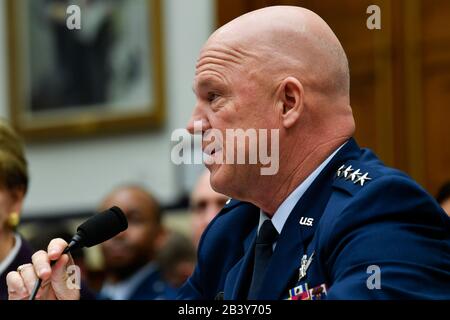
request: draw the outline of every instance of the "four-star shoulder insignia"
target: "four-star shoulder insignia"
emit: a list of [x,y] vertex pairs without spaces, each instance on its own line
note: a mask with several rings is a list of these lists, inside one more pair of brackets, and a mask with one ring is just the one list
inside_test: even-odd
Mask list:
[[347,168],[344,164],[337,170],[336,174],[337,178],[343,178],[346,180],[350,180],[355,184],[360,184],[360,186],[364,186],[364,184],[368,181],[373,179],[368,176],[368,172],[367,172],[363,174],[360,169],[356,169],[356,171],[350,164]]

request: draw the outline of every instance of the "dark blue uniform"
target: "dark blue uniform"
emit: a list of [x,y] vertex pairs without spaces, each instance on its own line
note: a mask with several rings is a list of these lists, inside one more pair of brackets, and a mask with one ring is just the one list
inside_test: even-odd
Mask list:
[[[171,287],[168,283],[163,280],[160,270],[156,268],[149,273],[141,280],[139,284],[130,294],[127,298],[127,300],[173,300],[177,297],[177,292],[175,288]],[[110,300],[110,297],[105,296],[99,293],[96,298],[98,300]]]
[[[360,149],[354,140],[350,139],[332,159],[301,198],[291,213],[277,241],[276,248],[269,263],[258,299],[388,299],[450,299],[450,220],[434,199],[421,187],[404,173],[385,166],[370,150]],[[183,299],[246,299],[251,278],[255,241],[260,211],[257,207],[249,203],[232,200],[223,209],[207,228],[200,241],[197,266],[193,274],[182,288],[178,298]],[[300,276],[302,265],[307,275]]]

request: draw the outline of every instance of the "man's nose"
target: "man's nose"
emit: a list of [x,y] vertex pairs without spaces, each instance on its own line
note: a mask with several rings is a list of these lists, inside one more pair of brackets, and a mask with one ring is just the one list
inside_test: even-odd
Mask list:
[[197,134],[202,133],[211,128],[211,126],[205,114],[201,110],[197,105],[196,107],[190,118],[186,128],[189,133],[193,135],[193,134]]

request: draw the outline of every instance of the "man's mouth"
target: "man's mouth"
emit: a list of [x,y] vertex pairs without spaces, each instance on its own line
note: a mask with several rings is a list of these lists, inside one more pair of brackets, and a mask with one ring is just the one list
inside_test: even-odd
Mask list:
[[208,166],[209,165],[211,165],[215,163],[219,163],[219,159],[221,159],[221,154],[219,153],[223,150],[220,148],[214,148],[212,149],[208,148],[204,148],[203,151],[204,156],[203,159],[204,164]]

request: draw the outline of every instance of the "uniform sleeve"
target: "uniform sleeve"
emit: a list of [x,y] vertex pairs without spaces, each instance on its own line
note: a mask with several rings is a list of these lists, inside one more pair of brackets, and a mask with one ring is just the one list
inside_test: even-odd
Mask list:
[[327,243],[327,268],[331,284],[328,289],[328,299],[450,299],[450,220],[427,193],[416,184],[403,177],[387,177],[372,181],[361,190],[335,220],[332,233]]

